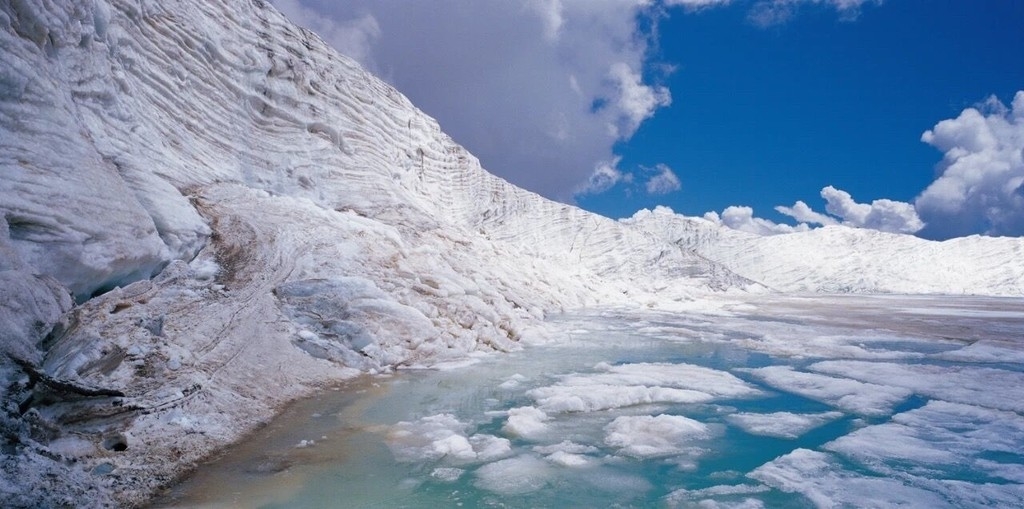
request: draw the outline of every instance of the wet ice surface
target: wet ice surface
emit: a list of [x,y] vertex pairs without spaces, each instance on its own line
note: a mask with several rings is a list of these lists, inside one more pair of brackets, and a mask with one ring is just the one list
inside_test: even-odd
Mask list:
[[[287,438],[253,438],[267,447],[231,454],[176,490],[177,505],[216,507],[951,507],[1024,506],[1024,302],[1020,298],[816,297],[760,297],[712,314],[596,310],[554,317],[554,341],[451,370],[410,372],[374,381],[380,387],[340,404],[326,396],[322,403],[308,402],[275,424]],[[268,468],[256,468],[268,458],[279,458]]]

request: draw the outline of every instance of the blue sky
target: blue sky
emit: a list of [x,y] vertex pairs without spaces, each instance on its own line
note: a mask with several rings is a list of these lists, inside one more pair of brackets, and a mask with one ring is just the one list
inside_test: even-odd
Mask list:
[[356,0],[339,5],[325,0],[275,0],[276,7],[394,85],[479,158],[485,168],[525,188],[612,217],[629,216],[638,209],[666,205],[681,214],[708,217],[740,229],[768,234],[792,229],[782,225],[841,223],[940,238],[977,233],[1024,235],[1024,95],[1017,113],[1015,94],[1024,87],[1024,2],[1013,0],[731,0],[593,1],[579,0],[438,1]]
[[581,205],[617,216],[662,203],[690,216],[743,203],[773,219],[784,220],[772,207],[797,201],[820,202],[818,192],[828,184],[846,190],[861,202],[881,198],[911,202],[934,178],[934,168],[943,154],[919,140],[923,132],[993,94],[1007,103],[1024,85],[1024,1],[890,1],[883,5],[865,5],[855,20],[841,20],[833,10],[807,8],[784,24],[763,29],[746,22],[743,6],[707,10],[693,14],[673,13],[661,23],[657,58],[679,67],[665,82],[673,94],[673,105],[658,111],[621,149],[624,166],[667,164],[680,176],[681,190],[664,197],[615,191],[581,199]]

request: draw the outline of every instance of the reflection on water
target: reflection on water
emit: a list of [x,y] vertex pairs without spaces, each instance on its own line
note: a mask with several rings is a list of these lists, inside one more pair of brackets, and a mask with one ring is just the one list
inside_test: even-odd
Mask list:
[[1024,337],[1024,303],[1020,299],[821,297],[774,297],[748,301],[731,314],[675,314],[596,310],[553,318],[557,341],[518,352],[487,357],[472,366],[445,371],[413,371],[387,378],[374,378],[297,404],[267,428],[175,489],[160,506],[213,507],[808,507],[828,505],[938,507],[1024,506],[1024,379],[1021,342]]

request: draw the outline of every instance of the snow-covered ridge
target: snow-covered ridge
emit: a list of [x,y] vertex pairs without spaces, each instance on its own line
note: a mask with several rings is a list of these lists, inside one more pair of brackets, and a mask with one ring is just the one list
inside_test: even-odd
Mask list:
[[655,235],[670,243],[718,262],[740,275],[779,291],[792,292],[1008,295],[1024,295],[1024,238],[970,236],[939,242],[873,230],[832,226],[801,232],[771,236],[761,236],[722,227],[704,219],[681,216],[662,206],[653,211],[643,210],[620,222]]

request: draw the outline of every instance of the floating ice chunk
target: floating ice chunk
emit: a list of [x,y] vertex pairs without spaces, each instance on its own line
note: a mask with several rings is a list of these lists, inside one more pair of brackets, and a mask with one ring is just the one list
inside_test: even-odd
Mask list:
[[429,452],[438,458],[446,457],[451,457],[458,460],[470,460],[475,459],[475,453],[467,438],[463,436],[454,433],[431,441],[429,445]]
[[564,441],[557,444],[542,446],[535,446],[533,450],[542,454],[552,454],[558,452],[562,452],[576,454],[595,453],[599,451],[597,447],[577,443],[567,440]]
[[787,412],[778,412],[765,414],[751,413],[739,413],[727,416],[726,420],[730,423],[753,435],[766,436],[789,439],[795,439],[814,428],[841,417],[842,412],[829,412],[810,414],[798,414]]
[[925,364],[905,364],[858,361],[825,361],[811,365],[810,370],[847,377],[867,382],[899,387],[930,397],[944,400],[1024,413],[1024,398],[1006,397],[1007,394],[1024,394],[1024,373],[986,367],[966,366],[945,366]]
[[606,426],[605,444],[619,449],[619,454],[641,458],[668,456],[684,453],[686,444],[694,440],[709,438],[710,430],[705,424],[682,416],[661,414],[657,416],[620,416]]
[[1015,345],[989,340],[980,340],[955,351],[946,352],[940,355],[941,359],[964,362],[1015,363],[1020,364],[1024,363],[1024,351]]
[[591,385],[596,384],[619,385],[633,385],[653,387],[666,387],[695,390],[717,397],[747,397],[760,394],[758,390],[728,372],[689,364],[677,363],[636,363],[611,366],[605,362],[595,367],[606,372],[590,375],[576,375],[565,378],[560,385]]
[[773,387],[825,403],[855,413],[871,416],[887,415],[894,406],[910,396],[913,392],[903,387],[893,387],[861,382],[855,380],[799,371],[787,366],[772,366],[745,370]]
[[600,384],[582,385],[558,385],[534,389],[526,393],[537,402],[540,409],[546,412],[556,413],[565,412],[589,412],[645,404],[668,403],[703,403],[715,399],[709,394],[691,390],[660,387],[628,386]]
[[513,408],[508,411],[508,417],[506,423],[503,428],[504,431],[512,435],[527,439],[532,439],[543,434],[548,429],[548,425],[544,422],[550,419],[546,413],[536,407],[528,406],[523,407]]
[[431,476],[444,482],[455,482],[464,474],[465,470],[459,468],[447,467],[440,467],[435,469],[431,472]]
[[471,437],[466,437],[467,424],[461,422],[450,414],[440,414],[423,418],[415,422],[400,422],[391,427],[386,439],[388,445],[398,461],[407,462],[433,461],[443,459],[460,463],[491,460],[506,454],[511,450],[510,442],[506,439],[484,434],[478,434]]
[[702,489],[692,490],[682,489],[673,491],[663,499],[669,508],[686,507],[752,509],[759,509],[764,507],[764,503],[760,500],[747,496],[767,492],[770,488],[761,484],[743,484],[739,485],[720,485]]
[[507,439],[487,434],[475,434],[469,438],[469,440],[478,461],[489,461],[506,456],[511,452],[511,442]]
[[945,498],[931,491],[907,485],[902,480],[882,477],[870,477],[844,470],[830,454],[804,449],[798,449],[754,470],[748,476],[785,492],[795,492],[804,495],[817,507],[871,507],[875,508],[896,507],[930,509],[951,506]]
[[545,457],[547,460],[557,465],[568,467],[578,467],[585,466],[591,463],[591,460],[586,456],[579,454],[568,453],[563,451],[557,451]]
[[498,386],[499,388],[508,390],[518,388],[523,382],[527,380],[527,377],[517,373],[518,374],[513,375],[507,380]]
[[502,460],[482,466],[475,473],[477,479],[475,484],[478,488],[505,495],[511,495],[528,493],[536,491],[546,486],[554,473],[553,467],[547,462],[533,456],[523,455]]
[[[907,473],[935,478],[937,472],[949,477],[955,477],[960,470],[966,467],[976,476],[995,478],[1016,482],[1024,481],[1024,467],[1019,463],[1022,458],[1020,444],[1024,442],[1024,417],[1014,413],[948,402],[932,401],[923,407],[894,416],[891,422],[862,428],[825,445],[825,448],[857,461],[880,473],[888,475]],[[1011,459],[1007,462],[987,460],[1007,454]]]
[[722,397],[746,397],[760,394],[758,390],[727,372],[686,364],[656,363],[641,363],[612,366],[606,363],[600,363],[594,367],[603,372],[592,374],[579,374],[567,376],[555,385],[530,390],[526,393],[537,402],[540,409],[546,412],[586,412],[646,404],[669,403],[703,403]]

